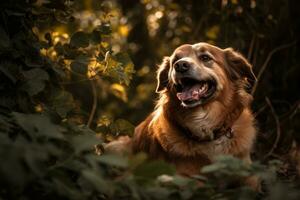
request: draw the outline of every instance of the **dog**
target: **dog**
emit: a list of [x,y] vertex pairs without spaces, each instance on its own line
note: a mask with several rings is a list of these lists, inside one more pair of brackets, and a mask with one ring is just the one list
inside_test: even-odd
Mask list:
[[[157,85],[156,92],[159,93],[159,98],[154,111],[142,122],[136,127],[134,135],[131,140],[123,138],[133,153],[144,152],[148,154],[151,159],[162,159],[170,163],[174,164],[178,173],[187,176],[199,174],[201,167],[211,163],[217,155],[228,154],[241,159],[250,164],[251,162],[250,153],[256,137],[256,133],[255,120],[250,108],[252,97],[249,91],[255,82],[256,78],[248,61],[239,53],[230,48],[223,49],[206,43],[198,43],[196,44],[185,44],[177,48],[170,57],[165,57],[157,72]],[[256,177],[249,177],[245,182],[256,190],[258,187],[258,181]]]

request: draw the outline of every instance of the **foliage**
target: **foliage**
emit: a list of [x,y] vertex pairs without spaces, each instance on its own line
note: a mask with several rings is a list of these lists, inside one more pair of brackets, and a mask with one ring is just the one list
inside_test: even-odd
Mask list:
[[[299,95],[297,91],[299,84],[299,50],[296,46],[299,33],[299,14],[297,10],[298,2],[292,0],[286,1],[224,1],[192,0],[186,1],[174,0],[164,1],[152,0],[132,1],[81,1],[59,0],[51,1],[35,0],[29,1],[10,0],[1,2],[0,33],[0,145],[0,199],[200,199],[299,199],[297,168],[299,171]],[[254,156],[258,161],[249,166],[237,159],[227,156],[220,156],[214,163],[203,168],[202,173],[207,176],[197,176],[189,178],[176,175],[173,167],[161,161],[149,161],[144,154],[122,156],[103,153],[102,144],[120,135],[133,135],[134,125],[143,119],[153,108],[156,64],[160,62],[162,57],[169,54],[181,43],[205,41],[224,47],[232,46],[245,54],[253,65],[259,80],[254,96],[254,107],[260,131]],[[250,175],[260,176],[263,181],[263,194],[257,194],[247,187],[230,185],[236,181]]]

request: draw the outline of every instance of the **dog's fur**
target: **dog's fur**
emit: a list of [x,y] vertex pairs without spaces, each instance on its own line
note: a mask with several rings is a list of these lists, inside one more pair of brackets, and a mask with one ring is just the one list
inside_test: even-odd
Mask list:
[[[163,159],[175,165],[179,174],[188,175],[198,174],[203,166],[209,164],[217,156],[223,154],[229,154],[241,159],[251,164],[250,153],[256,134],[255,121],[250,109],[250,104],[252,100],[252,96],[247,92],[251,87],[255,81],[255,77],[252,71],[252,67],[243,56],[230,48],[226,49],[222,49],[206,43],[199,43],[192,45],[183,45],[177,48],[171,56],[164,58],[163,62],[159,67],[157,74],[158,85],[157,90],[160,96],[154,112],[147,117],[143,122],[136,127],[134,136],[131,142],[133,152],[146,152],[151,158],[158,159]],[[213,77],[216,82],[216,90],[212,98],[195,106],[191,107],[184,105],[176,96],[176,73],[174,69],[174,63],[179,59],[183,59],[187,60],[193,64],[193,75],[202,78]],[[213,130],[225,124],[232,129],[233,137],[229,138],[224,135],[217,139],[203,142],[199,141],[187,136],[186,131],[199,138],[204,138],[211,135]],[[208,62],[202,62],[197,56],[199,52],[208,53],[213,59]],[[257,189],[257,183],[256,179],[252,177],[246,181],[253,187]]]

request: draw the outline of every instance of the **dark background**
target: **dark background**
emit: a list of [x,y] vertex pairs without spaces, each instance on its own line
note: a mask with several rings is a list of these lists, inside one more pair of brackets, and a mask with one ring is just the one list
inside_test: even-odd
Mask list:
[[[300,130],[296,128],[298,123],[297,111],[299,104],[299,92],[300,76],[298,39],[299,41],[299,3],[295,1],[213,1],[163,1],[156,5],[157,1],[142,4],[135,1],[121,1],[121,7],[129,22],[133,26],[128,36],[128,42],[136,44],[139,48],[135,51],[129,51],[137,71],[142,70],[145,65],[150,69],[149,73],[142,77],[136,76],[130,88],[131,102],[139,98],[139,86],[146,84],[152,90],[142,91],[150,95],[141,101],[127,112],[122,112],[122,116],[130,117],[130,121],[137,125],[153,108],[155,78],[154,72],[164,56],[170,55],[177,46],[186,43],[208,42],[223,48],[232,47],[242,53],[252,64],[255,73],[259,79],[254,95],[253,109],[258,121],[259,133],[258,148],[270,148],[274,143],[276,132],[275,116],[280,122],[281,135],[280,142],[288,142],[276,145],[283,151],[288,152],[292,136],[296,138]],[[163,8],[163,16],[157,20],[158,26],[153,37],[149,32],[149,18]],[[273,106],[274,113],[270,112]],[[269,99],[270,105],[265,99]]]

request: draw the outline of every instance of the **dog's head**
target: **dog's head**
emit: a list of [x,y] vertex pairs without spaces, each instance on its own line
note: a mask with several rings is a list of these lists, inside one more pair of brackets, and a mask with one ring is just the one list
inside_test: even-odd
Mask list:
[[204,43],[199,43],[192,45],[186,44],[177,48],[170,57],[166,57],[160,66],[157,75],[158,84],[156,90],[159,93],[167,93],[175,96],[180,101],[182,106],[190,108],[206,104],[216,98],[221,97],[223,92],[230,87],[242,87],[243,90],[250,90],[256,79],[252,71],[252,67],[242,55],[230,48],[225,49],[221,49],[215,46]]

